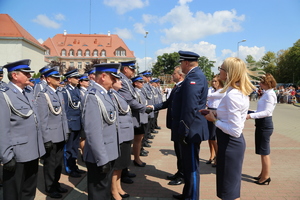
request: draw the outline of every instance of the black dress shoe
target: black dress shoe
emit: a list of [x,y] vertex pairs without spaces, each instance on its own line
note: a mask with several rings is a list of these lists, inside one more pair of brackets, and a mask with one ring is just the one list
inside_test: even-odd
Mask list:
[[169,180],[174,180],[178,178],[178,175],[176,174],[172,175],[168,175],[167,178]]
[[147,139],[154,139],[155,136],[154,135],[151,135],[147,136]]
[[121,177],[121,182],[123,183],[130,184],[134,183],[134,181],[128,177],[126,175],[125,177]]
[[126,198],[130,197],[130,195],[126,193],[122,195],[122,194],[119,193],[122,198]]
[[154,130],[150,132],[156,134],[159,132],[155,130]]
[[146,142],[152,144],[150,143],[154,143],[153,142],[147,139]]
[[143,142],[143,145],[141,146],[146,147],[151,147],[151,145],[146,142]]
[[127,177],[132,178],[136,177],[136,174],[134,173],[128,172],[127,175]]
[[75,170],[75,171],[80,174],[85,174],[87,172],[78,168]]
[[159,126],[157,126],[154,128],[160,130],[162,128]]
[[57,199],[62,198],[62,195],[59,193],[55,191],[54,192],[48,193],[48,196],[52,198],[56,198]]
[[82,177],[81,176],[78,172],[74,171],[70,171],[72,172],[68,174],[70,175],[68,176],[76,178]]
[[142,151],[148,154],[150,152],[148,151],[143,148],[141,148],[141,152]]
[[183,179],[182,178],[178,178],[174,180],[173,180],[168,183],[168,185],[179,185],[183,183]]
[[134,159],[133,161],[134,165],[140,167],[145,167],[146,165],[146,163],[142,162],[142,164],[138,164]]
[[178,194],[180,195],[173,195],[173,198],[181,200],[185,199],[184,198],[182,194]]
[[67,193],[68,191],[68,189],[64,188],[63,188],[59,186],[59,187],[56,188],[56,191],[60,193]]
[[148,154],[144,152],[141,151],[140,154],[140,156],[144,156],[144,157],[148,156]]

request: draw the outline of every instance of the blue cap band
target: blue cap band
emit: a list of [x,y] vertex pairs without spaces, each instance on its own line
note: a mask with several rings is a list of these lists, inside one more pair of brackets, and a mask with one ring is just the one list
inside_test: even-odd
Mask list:
[[95,73],[96,70],[92,70],[88,72],[88,75]]
[[20,65],[16,66],[7,68],[7,70],[8,72],[15,71],[19,69],[29,69],[30,70],[29,66],[27,65]]
[[44,75],[46,77],[56,74],[58,75],[60,74],[56,71],[53,71],[49,73],[46,72]]
[[105,72],[110,72],[117,73],[118,71],[118,69],[114,68],[106,68],[96,67],[96,71],[98,71],[102,72],[100,71]]
[[139,80],[143,80],[143,78],[141,77],[135,77],[137,78],[133,78],[132,81],[134,82]]
[[88,76],[84,76],[80,77],[80,80],[84,79],[88,79]]

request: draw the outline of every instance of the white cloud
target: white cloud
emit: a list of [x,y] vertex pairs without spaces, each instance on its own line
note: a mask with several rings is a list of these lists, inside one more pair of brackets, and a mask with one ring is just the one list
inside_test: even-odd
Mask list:
[[247,55],[251,55],[255,60],[255,61],[259,61],[265,54],[265,47],[258,47],[256,46],[252,47],[244,46],[240,46],[239,49],[239,57],[244,60],[245,60],[245,59]]
[[192,13],[189,8],[186,4],[182,4],[175,7],[168,13],[159,20],[163,24],[169,23],[172,25],[170,28],[166,28],[162,30],[160,30],[166,34],[161,39],[163,43],[171,43],[175,41],[184,41],[182,42],[192,41],[206,36],[211,35],[227,32],[236,32],[241,30],[243,28],[239,25],[246,17],[243,15],[238,16],[235,10],[228,11],[228,10],[221,11],[217,11],[212,14],[210,13],[205,13],[201,11],[195,12],[197,13]]
[[60,14],[57,14],[53,17],[57,20],[60,21],[64,21],[65,20],[65,16],[64,15],[59,13]]
[[136,61],[139,67],[139,72],[141,72],[147,70],[151,70],[151,68],[153,67],[153,63],[154,65],[156,61],[155,59],[150,57],[146,57],[146,58],[145,60],[145,56],[144,58],[136,58]]
[[149,0],[144,0],[146,1],[140,0],[104,0],[104,4],[111,7],[115,7],[117,11],[118,14],[123,14],[129,11],[136,9],[142,8],[149,5]]
[[41,37],[40,39],[37,39],[37,40],[40,44],[44,43],[44,41]]
[[208,43],[208,42],[201,41],[201,42],[195,44],[181,43],[172,43],[170,46],[163,49],[160,49],[155,52],[156,56],[163,55],[163,53],[169,53],[178,52],[179,50],[190,51],[197,53],[201,56],[205,56],[206,57],[210,60],[214,60],[216,59],[215,48],[216,50],[216,45]]
[[184,4],[194,1],[192,0],[179,0],[178,4],[179,3],[181,5],[186,5]]
[[43,26],[48,28],[52,28],[57,29],[61,27],[61,24],[58,23],[53,20],[49,19],[46,15],[39,14],[41,15],[39,15],[34,19],[32,21]]
[[146,30],[144,28],[145,25],[141,23],[136,23],[132,26],[134,26],[134,31],[141,34],[145,34]]
[[147,23],[156,23],[159,19],[157,16],[148,14],[143,14],[143,16],[142,17],[144,22]]
[[118,28],[115,28],[116,32],[117,35],[123,39],[132,39],[133,37],[131,31],[126,28],[122,29]]

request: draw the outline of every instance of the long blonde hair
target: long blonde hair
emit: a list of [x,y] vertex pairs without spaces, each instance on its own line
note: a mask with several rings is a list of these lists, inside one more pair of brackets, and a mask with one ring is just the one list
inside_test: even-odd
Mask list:
[[238,58],[234,57],[230,57],[225,59],[222,65],[227,74],[227,78],[222,92],[223,92],[227,91],[228,87],[232,86],[230,87],[237,89],[243,93],[241,94],[248,95],[254,91],[252,90],[256,88],[255,87],[251,82],[249,78],[250,71],[248,70],[246,65],[245,62]]

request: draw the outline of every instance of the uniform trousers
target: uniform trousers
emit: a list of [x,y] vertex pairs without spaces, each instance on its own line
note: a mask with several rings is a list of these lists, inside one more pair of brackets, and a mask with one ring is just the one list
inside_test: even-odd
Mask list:
[[24,163],[18,162],[16,164],[16,170],[13,172],[8,171],[4,169],[3,170],[3,199],[6,200],[33,200],[35,197],[37,184],[38,166],[38,159],[37,159],[27,162],[22,162]]
[[200,142],[196,143],[190,143],[184,144],[180,143],[180,148],[182,153],[181,156],[182,156],[183,170],[184,180],[185,184],[183,189],[183,193],[182,193],[185,200],[198,200],[200,195],[199,194],[199,189],[200,177],[199,173],[200,169],[199,166],[199,162]]
[[113,172],[114,160],[109,163],[111,164],[111,168],[107,173],[103,173],[102,168],[103,167],[99,167],[94,163],[86,162],[87,170],[88,193],[88,199],[91,200],[110,200],[111,198],[111,188],[112,176]]
[[225,133],[217,127],[217,138],[218,142],[217,163],[216,179],[217,183],[217,196],[224,200],[232,200],[240,197],[241,181],[242,166],[243,162],[245,149],[246,147],[244,137],[242,133],[239,138],[234,137]]
[[183,178],[183,170],[182,155],[180,142],[175,142],[174,140],[174,148],[177,159],[177,170],[178,170],[176,174]]
[[79,150],[78,151],[80,138],[81,131],[71,131],[67,143],[65,144],[64,153],[64,159],[65,171],[68,173],[72,173],[70,172],[75,171],[79,168],[78,167],[76,164],[76,160],[78,156]]
[[59,182],[61,175],[62,170],[63,152],[65,141],[57,143],[53,143],[53,148],[49,154],[45,154],[43,157],[44,161],[43,165],[44,165],[43,169],[44,173],[45,185],[45,190],[50,193],[56,191],[60,186]]

